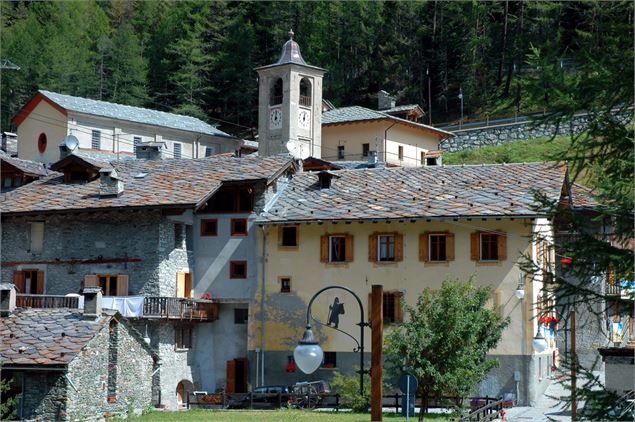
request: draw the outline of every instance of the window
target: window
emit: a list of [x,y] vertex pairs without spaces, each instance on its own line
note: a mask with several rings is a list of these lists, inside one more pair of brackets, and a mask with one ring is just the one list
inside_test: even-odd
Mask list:
[[234,236],[246,236],[248,233],[248,226],[247,219],[231,219],[231,235]]
[[104,296],[128,296],[128,275],[97,274],[99,275],[91,274],[84,277],[84,287],[101,287]]
[[91,144],[91,148],[97,150],[101,149],[101,131],[97,130],[92,130]]
[[506,234],[499,232],[475,232],[471,234],[471,260],[485,262],[494,262],[506,260]]
[[341,146],[338,146],[338,159],[341,160],[345,158],[345,148],[343,145],[339,145]]
[[298,226],[282,226],[279,233],[280,237],[280,246],[287,247],[294,247],[298,246]]
[[493,234],[487,234],[481,233],[481,261],[494,261],[498,260],[497,235]]
[[175,223],[174,226],[174,248],[179,249],[181,249],[183,246],[184,235],[183,231],[184,225],[180,223]]
[[404,158],[403,149],[403,146],[399,146],[398,149],[398,158],[401,162]]
[[183,325],[176,325],[175,328],[175,345],[176,349],[181,350],[186,350],[191,348],[192,344],[192,330],[191,326]]
[[247,279],[247,261],[230,261],[230,279]]
[[365,143],[363,144],[362,145],[362,156],[364,157],[368,157],[369,155],[369,143]]
[[237,324],[247,324],[248,320],[248,309],[244,308],[234,308],[234,323]]
[[303,78],[300,82],[300,99],[299,97],[300,106],[311,107],[311,82],[307,78]]
[[282,104],[283,100],[283,82],[281,78],[278,78],[273,84],[270,91],[270,105],[272,106]]
[[420,165],[423,166],[424,166],[426,162],[425,155],[426,154],[425,151],[421,151],[420,154]]
[[180,143],[174,143],[173,147],[174,149],[174,158],[178,159],[182,158],[182,144]]
[[28,294],[44,294],[44,271],[32,270],[27,269],[27,270],[18,271],[14,272],[13,280],[17,293]]
[[202,220],[201,221],[201,236],[217,236],[217,219],[204,219]]
[[185,224],[185,230],[186,250],[188,251],[192,251],[193,249],[193,243],[194,239],[193,238],[193,226],[189,224]]
[[136,146],[142,143],[142,138],[137,136],[136,136],[134,137],[133,138],[134,146]]
[[215,148],[211,146],[206,146],[205,149],[205,157],[208,157],[213,155],[214,153],[215,155]]
[[437,164],[437,158],[427,158],[426,161],[426,165],[429,166],[436,166]]
[[43,247],[44,233],[44,222],[30,222],[29,224],[30,228],[29,233],[29,248],[28,252],[34,253],[38,253],[42,252]]
[[253,201],[254,191],[253,187],[233,187],[220,189],[208,202],[208,204],[199,212],[216,213],[249,212],[253,211]]
[[395,235],[378,235],[378,261],[395,261]]
[[177,278],[177,286],[176,297],[191,298],[192,296],[192,277],[191,273],[187,272],[177,272],[176,276]]
[[346,236],[331,236],[329,239],[329,262],[346,262]]
[[429,260],[433,262],[436,261],[447,261],[447,252],[446,250],[447,238],[445,234],[430,234],[429,239]]
[[[403,292],[397,291],[391,292],[384,292],[382,303],[384,324],[399,323],[403,322],[403,313],[402,302]],[[368,306],[369,320],[372,314],[372,294],[369,293],[368,298]]]
[[337,366],[336,356],[336,352],[324,352],[323,362],[322,367],[325,368],[336,368]]
[[47,137],[45,133],[41,133],[38,138],[38,150],[40,153],[44,153],[46,149],[47,145]]
[[280,280],[280,292],[283,293],[290,293],[291,291],[291,278],[289,277],[281,277]]
[[425,232],[420,237],[420,261],[433,263],[438,262],[447,262],[455,260],[455,247],[454,234],[449,232],[433,233]]
[[320,258],[321,262],[330,263],[349,262],[353,261],[353,236],[346,234],[339,234],[327,235],[329,234],[321,236],[320,241],[321,242],[320,249]]

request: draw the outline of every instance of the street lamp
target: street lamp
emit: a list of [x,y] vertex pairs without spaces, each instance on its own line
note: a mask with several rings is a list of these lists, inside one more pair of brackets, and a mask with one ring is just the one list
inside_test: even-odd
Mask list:
[[370,323],[364,321],[364,310],[361,300],[351,289],[340,286],[328,286],[318,291],[310,300],[307,308],[305,332],[294,351],[294,358],[296,363],[303,373],[310,374],[316,371],[322,362],[323,356],[323,352],[312,332],[310,323],[312,316],[311,311],[311,307],[314,301],[322,292],[333,289],[340,289],[348,292],[355,297],[359,305],[360,311],[360,322],[356,325],[360,326],[360,342],[348,333],[338,328],[337,329],[339,316],[343,311],[343,304],[339,303],[338,297],[332,306],[327,326],[343,333],[350,337],[356,342],[357,346],[353,352],[360,352],[360,370],[356,372],[360,373],[360,394],[364,395],[364,387],[363,378],[364,374],[369,372],[364,370],[364,327],[370,326]]
[[461,113],[460,128],[462,128],[463,120],[464,120],[463,107],[463,98],[462,87],[460,87],[460,92],[458,96],[461,102]]
[[515,295],[519,300],[523,300],[525,295],[524,278],[524,274],[521,272],[519,276],[519,281],[517,287],[515,291]]
[[532,344],[534,349],[536,353],[540,353],[544,352],[547,348],[548,344],[541,331],[538,327],[538,332],[534,338],[533,337]]

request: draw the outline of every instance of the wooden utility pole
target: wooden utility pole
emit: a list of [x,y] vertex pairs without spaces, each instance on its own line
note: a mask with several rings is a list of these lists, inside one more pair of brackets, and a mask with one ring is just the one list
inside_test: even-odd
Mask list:
[[571,421],[575,422],[577,418],[577,399],[576,395],[577,393],[576,388],[577,376],[576,372],[577,368],[576,343],[576,317],[575,310],[570,311],[571,335],[571,400]]
[[372,337],[371,342],[371,421],[376,422],[381,422],[383,417],[382,410],[383,382],[382,378],[383,356],[383,285],[372,285],[371,306],[371,333]]

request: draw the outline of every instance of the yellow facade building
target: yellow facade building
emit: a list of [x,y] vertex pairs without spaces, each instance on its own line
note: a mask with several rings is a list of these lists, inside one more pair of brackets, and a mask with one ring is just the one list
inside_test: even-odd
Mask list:
[[[445,166],[410,168],[382,168],[298,173],[267,205],[258,222],[261,226],[259,284],[251,312],[248,347],[252,364],[252,384],[290,384],[299,380],[331,378],[334,368],[349,373],[360,361],[352,339],[334,330],[314,324],[314,328],[325,354],[324,364],[312,376],[293,371],[292,358],[294,349],[303,332],[308,302],[317,291],[329,285],[347,286],[364,300],[365,313],[368,309],[367,299],[373,284],[383,284],[385,331],[409,316],[403,313],[401,299],[412,305],[424,288],[438,289],[444,279],[474,279],[477,284],[492,286],[491,307],[512,320],[499,345],[489,356],[499,358],[501,365],[480,385],[478,393],[492,395],[515,394],[521,404],[532,402],[547,387],[554,354],[554,344],[540,355],[533,351],[532,340],[539,330],[536,304],[541,301],[542,281],[539,274],[528,277],[522,273],[520,264],[541,267],[553,265],[552,247],[553,229],[550,221],[535,209],[534,189],[541,190],[549,199],[560,200],[566,180],[566,165],[533,163],[513,165]],[[346,311],[340,318],[339,328],[358,336],[360,315],[354,297],[340,290],[331,290],[319,296],[313,305],[313,317],[325,324],[330,306],[337,296]],[[521,301],[515,296],[519,283],[525,294]]]

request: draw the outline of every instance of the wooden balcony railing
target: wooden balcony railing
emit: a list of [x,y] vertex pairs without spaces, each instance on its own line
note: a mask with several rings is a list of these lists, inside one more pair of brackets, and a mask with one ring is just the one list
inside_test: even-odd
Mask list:
[[26,294],[16,294],[16,307],[39,308],[68,308],[77,309],[79,306],[79,296],[48,295]]
[[606,295],[609,296],[621,296],[621,286],[616,284],[607,283],[606,286]]
[[301,106],[310,107],[311,105],[311,96],[300,95],[299,100],[299,102]]
[[[219,318],[219,304],[208,300],[200,300],[188,298],[166,297],[144,297],[143,314],[138,317],[142,318],[159,319],[175,319],[197,321],[213,321]],[[64,308],[79,309],[79,296],[47,295],[22,294],[16,294],[16,307],[31,308]]]
[[219,309],[219,305],[210,301],[171,297],[145,297],[143,316],[145,318],[156,318],[173,319],[211,321],[218,319]]

